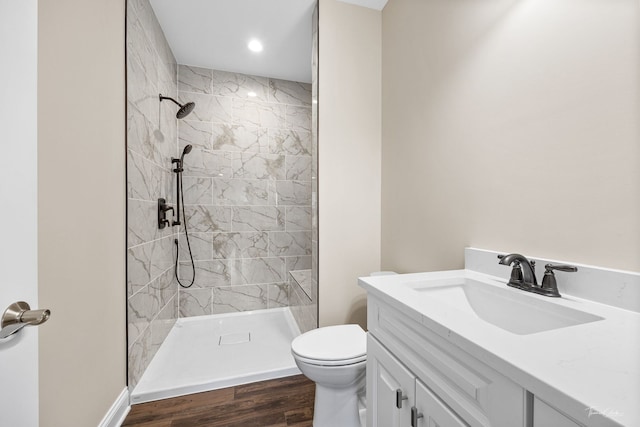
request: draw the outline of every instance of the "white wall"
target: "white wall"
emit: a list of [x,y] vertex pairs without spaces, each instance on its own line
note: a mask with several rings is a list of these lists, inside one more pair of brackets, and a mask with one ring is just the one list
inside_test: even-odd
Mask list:
[[391,0],[383,11],[383,114],[382,267],[407,272],[462,267],[465,245],[630,270],[640,270],[640,22],[638,0],[593,1],[583,0],[501,0],[471,1],[427,0],[423,1]]
[[366,316],[364,292],[357,286],[357,277],[380,269],[380,167],[381,144],[380,126],[381,12],[332,0],[319,0],[319,143],[318,197],[319,215],[319,326],[356,322],[365,325]]
[[96,426],[126,385],[125,283],[125,128],[124,1],[100,0],[39,1],[38,46],[38,193],[39,294],[40,304],[51,309],[52,318],[40,328],[39,352],[40,372],[40,427],[79,427]]

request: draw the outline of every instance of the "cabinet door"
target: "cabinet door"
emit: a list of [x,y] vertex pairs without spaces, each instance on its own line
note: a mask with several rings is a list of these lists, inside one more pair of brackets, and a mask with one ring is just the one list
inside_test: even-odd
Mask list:
[[533,423],[534,427],[547,427],[551,426],[556,427],[580,427],[580,425],[570,419],[563,414],[553,408],[537,398],[534,398],[534,418]]
[[418,413],[422,415],[417,421],[416,427],[467,427],[467,424],[464,422],[453,412],[430,390],[420,381],[416,379],[416,408]]
[[367,358],[367,427],[408,427],[410,423],[411,408],[415,403],[415,396],[414,391],[415,377],[373,337],[369,333],[368,337]]

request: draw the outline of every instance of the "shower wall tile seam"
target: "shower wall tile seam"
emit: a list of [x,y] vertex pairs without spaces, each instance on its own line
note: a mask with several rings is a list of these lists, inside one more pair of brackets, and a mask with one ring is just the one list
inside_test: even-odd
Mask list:
[[[293,181],[303,183],[310,183],[314,181],[311,179],[279,179],[271,177],[257,178],[247,178],[239,176],[224,177],[218,176],[194,175],[190,175],[183,173],[183,178],[225,181],[223,180],[244,181],[248,181],[252,182],[256,181],[263,182],[289,182]],[[311,156],[297,156],[281,155],[284,157],[309,158]],[[217,150],[212,150],[216,152],[222,152]],[[227,152],[230,153],[235,153],[233,152]]]
[[[168,291],[161,289],[156,288],[151,284],[156,281],[154,280],[141,288],[136,294],[131,296],[127,298],[127,302],[132,309],[134,309],[132,301],[138,297],[146,295],[155,300],[161,302],[166,299],[167,295],[163,295]],[[144,317],[151,319],[153,316],[150,317],[146,316]],[[139,309],[144,309],[144,307],[140,307]],[[157,281],[162,275],[156,279]],[[173,282],[173,278],[171,278],[171,282]],[[157,307],[161,307],[159,303]],[[172,293],[168,294],[172,296]]]
[[208,286],[196,285],[194,282],[194,285],[185,289],[207,289],[230,288],[241,288],[243,287],[272,285],[284,284],[287,283],[286,278],[283,278],[282,280],[270,282],[255,282],[244,284],[234,284],[216,285]]
[[[247,309],[253,311],[274,308],[279,308],[288,305],[288,285],[285,281],[271,284],[256,284],[246,285],[247,290],[253,290],[260,289],[260,295],[253,297],[258,299],[260,302],[256,307],[255,302],[244,303],[251,306]],[[202,313],[198,315],[219,314],[234,312],[238,310],[230,310],[216,306],[216,289],[220,291],[233,290],[233,294],[243,289],[237,288],[224,287],[226,288],[212,288],[210,293],[208,288],[202,289],[182,289],[180,294],[189,294],[190,290],[200,291],[205,290],[204,295],[210,295],[212,303],[203,308],[201,305],[199,310]],[[189,310],[186,306],[181,313],[181,318],[192,317],[195,315],[184,314]],[[223,301],[217,304],[229,305]],[[284,294],[285,298],[279,297]],[[242,305],[242,301],[238,304]]]
[[167,172],[172,172],[172,168],[171,167],[163,166],[157,163],[152,159],[149,158],[145,155],[136,150],[129,147],[126,149],[131,152],[133,154],[139,157],[140,157],[147,162]]
[[[252,257],[236,257],[216,258],[212,258],[194,259],[195,263],[202,262],[215,261],[248,260],[257,260],[267,258],[276,258],[281,259],[290,258],[294,258],[302,256],[311,256],[307,254],[308,255],[276,255]],[[179,259],[179,263],[190,263],[189,257],[184,259]],[[229,234],[244,233],[242,232],[230,232]],[[267,232],[256,232],[259,233],[269,233]],[[208,233],[199,233],[202,234],[210,234]],[[228,233],[220,233],[222,234],[226,234]],[[302,232],[307,232],[305,231],[299,231]],[[215,232],[211,234],[216,234]]]
[[[279,79],[267,77],[255,76],[242,73],[237,73],[225,71],[207,69],[199,67],[194,67],[183,64],[177,64],[178,88],[180,92],[226,97],[235,98],[244,100],[270,102],[285,105],[303,106],[311,108],[312,104],[311,100],[307,102],[290,102],[274,99],[274,93],[283,93],[291,97],[288,93],[282,89],[274,89],[271,83],[280,82],[292,83],[296,85],[308,86],[309,94],[311,91],[311,85],[310,83]],[[214,88],[225,86],[212,81],[208,83],[209,93],[198,90],[189,90],[189,87],[185,88],[179,85],[180,83],[193,87],[182,80],[180,70],[185,68],[198,69],[200,72],[205,70],[210,71],[209,75],[212,80],[216,74],[225,73],[246,77],[253,79],[257,78],[264,81],[260,84],[265,91],[267,96],[266,100],[260,97],[242,96],[221,94],[212,92]],[[242,89],[256,89],[246,87]]]
[[[218,125],[243,126],[247,126],[255,128],[293,131],[300,132],[310,132],[310,130],[306,128],[301,128],[292,123],[289,123],[286,118],[283,125],[279,126],[257,124],[244,125],[237,122],[242,118],[231,113],[231,121],[219,120],[199,120],[196,122],[205,123],[210,123]],[[285,118],[288,112],[289,108],[302,109],[308,109],[310,113],[311,108],[296,106],[282,106],[285,107]],[[185,103],[185,97],[178,97]],[[224,97],[216,96],[216,98],[222,98]],[[228,98],[231,99],[240,99],[238,98]],[[280,104],[274,104],[275,105],[282,105]],[[263,104],[267,104],[265,101]],[[204,96],[206,95],[198,94]]]
[[[158,203],[157,200],[151,200],[136,198],[132,197],[128,197],[128,200],[132,201],[145,203],[152,204],[156,204]],[[170,205],[175,205],[175,203],[167,203]]]
[[[184,120],[185,122],[203,124],[212,126],[212,134],[213,132],[213,127],[216,126],[242,127],[246,129],[267,131],[267,139],[271,140],[275,138],[275,136],[269,136],[274,132],[278,133],[283,131],[298,134],[296,135],[310,136],[311,132],[305,130],[267,127],[262,127],[254,125],[242,125],[227,123],[200,121],[190,121]],[[258,150],[245,150],[245,151],[229,149],[219,149],[214,147],[214,142],[211,142],[211,144],[207,144],[204,150],[210,152],[234,154],[250,153],[280,155],[295,156],[312,157],[312,154],[300,154],[300,152],[293,154],[283,149],[276,149],[270,141],[264,149]],[[179,138],[178,143],[179,148],[185,145]],[[190,176],[186,174],[183,176]]]
[[128,300],[133,297],[140,292],[145,288],[168,272],[168,271],[173,269],[173,265],[156,276],[148,282],[135,292],[128,296],[127,299]]
[[162,306],[151,320],[149,323],[150,328],[154,320],[157,320],[158,317],[164,309],[170,307],[173,301],[178,295],[178,290],[176,289],[173,295],[168,299],[167,303]]
[[158,317],[165,308],[169,307],[172,302],[178,295],[178,290],[176,290],[174,294],[169,298],[167,303],[158,309],[157,313],[155,313],[153,317],[149,319],[146,326],[140,330],[139,334],[134,338],[128,346],[130,348],[138,342],[144,335],[147,330],[151,330],[152,324],[155,319],[156,321]]
[[137,157],[141,159],[143,161],[162,170],[164,172],[169,172],[170,170],[168,167],[160,165],[153,160],[149,158],[145,155],[131,148],[127,148],[128,152],[133,156],[131,157]]
[[[179,90],[180,93],[189,94],[194,94],[200,96],[207,96],[221,98],[225,98],[235,100],[247,101],[253,103],[259,104],[260,103],[265,104],[269,104],[278,105],[286,107],[306,108],[311,110],[311,105],[298,104],[286,103],[274,101],[255,100],[251,98],[245,98],[236,96],[222,95],[183,90]],[[190,121],[195,121],[193,120],[187,120]]]
[[[180,122],[195,124],[194,123],[209,125],[207,124],[244,127],[253,129],[257,129],[279,131],[286,130],[293,131],[306,134],[311,134],[311,130],[299,129],[290,129],[279,127],[267,125],[261,125],[253,123],[236,123],[232,121],[206,120],[196,120],[185,118]],[[303,109],[308,108],[302,106],[290,105],[290,107],[295,108],[299,108]],[[238,152],[240,153],[245,151],[235,150],[225,150],[228,151]],[[243,99],[241,98],[232,98],[235,99]],[[203,95],[202,93],[197,95]],[[249,152],[254,152],[252,151],[246,151]]]
[[[311,105],[297,104],[287,103],[276,101],[268,101],[257,99],[249,98],[245,98],[237,96],[222,95],[216,94],[198,92],[182,90],[178,90],[181,94],[185,94],[185,96],[204,96],[208,97],[217,98],[228,99],[234,101],[234,100],[251,103],[256,105],[277,106],[287,108],[295,108],[306,109],[311,110]],[[204,122],[209,122],[209,120],[201,120]],[[259,126],[266,128],[271,126]]]
[[[310,254],[303,255],[289,255],[285,256],[279,255],[260,257],[248,258],[221,258],[199,259],[194,259],[194,263],[197,265],[206,263],[214,261],[222,262],[245,261],[250,260],[273,259],[280,259],[286,262],[287,259],[296,259],[302,257],[310,257]],[[183,259],[178,261],[179,265],[190,265],[191,263],[189,259]],[[260,284],[276,283],[280,281],[275,281],[273,282],[253,282]],[[134,294],[130,295],[133,296]]]
[[[311,207],[310,205],[288,204],[280,204],[276,205],[272,204],[209,204],[189,203],[185,203],[184,206],[187,207],[195,207],[199,206],[208,207],[302,207]],[[144,202],[153,203],[157,203],[157,200],[136,199],[130,198],[130,200],[134,200]],[[175,205],[175,203],[169,203],[169,205]]]
[[159,238],[146,241],[135,245],[130,246],[129,245],[127,249],[135,249],[148,244],[156,243],[162,240],[167,239],[174,237],[174,234],[167,234],[167,235],[159,237]]
[[[186,302],[183,309],[183,301],[185,301],[182,294],[191,294],[193,290],[207,290],[209,295],[209,299],[204,311],[206,311],[201,315],[208,315],[213,314],[213,288],[191,288],[193,287],[186,288],[180,287],[178,292],[179,304],[179,318],[184,318],[193,317],[193,315],[184,314],[187,310]],[[208,313],[206,312],[208,309]]]
[[[160,170],[164,173],[173,173],[170,169],[163,167],[157,163],[142,154],[141,154],[130,149],[129,148],[130,153],[131,153],[135,156],[139,157],[143,161]],[[145,199],[138,198],[129,196],[130,199],[145,200]]]
[[[205,151],[213,151],[219,153],[237,154],[242,155],[242,154],[261,155],[279,155],[293,157],[313,157],[309,154],[292,154],[285,152],[250,151],[246,150],[246,151],[227,149],[206,148]],[[254,130],[264,130],[268,132],[269,130],[278,131],[283,131],[281,130],[296,132],[309,133],[308,131],[287,129],[281,128],[265,127],[254,125],[248,125],[225,123],[202,121],[194,121],[182,120],[187,123],[210,124],[242,127]],[[188,176],[186,170],[183,176]]]
[[160,309],[157,315],[147,321],[145,326],[140,331],[131,342],[132,343],[128,346],[131,347],[137,343],[141,341],[140,340],[145,338],[145,333],[147,333],[151,331],[151,327],[153,322],[156,321],[162,309]]

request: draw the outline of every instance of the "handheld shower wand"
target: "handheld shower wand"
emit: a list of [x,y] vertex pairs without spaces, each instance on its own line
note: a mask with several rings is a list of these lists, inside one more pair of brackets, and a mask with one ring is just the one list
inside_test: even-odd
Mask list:
[[181,201],[183,205],[184,204],[181,198],[183,188],[182,187],[182,172],[184,171],[183,164],[185,155],[191,152],[193,146],[189,144],[185,146],[181,155],[180,158],[172,158],[172,164],[176,165],[173,171],[177,174],[176,191],[176,199],[177,207],[176,211],[177,215],[177,219],[173,221],[172,225],[181,225],[180,216],[180,210]]
[[178,276],[179,252],[179,240],[174,238],[174,243],[176,247],[175,264],[174,270],[176,279],[179,285],[185,288],[191,287],[195,281],[195,274],[196,274],[194,261],[187,228],[187,224],[184,203],[184,196],[182,174],[184,170],[184,158],[186,154],[190,153],[192,149],[192,145],[186,145],[183,150],[180,158],[172,158],[172,164],[176,164],[173,170],[176,174],[177,178],[176,187],[176,207],[177,219],[173,221],[172,225],[181,225],[180,214],[182,213],[185,218],[184,227],[184,232],[190,256],[192,269],[192,276],[190,284],[187,285],[183,284]]

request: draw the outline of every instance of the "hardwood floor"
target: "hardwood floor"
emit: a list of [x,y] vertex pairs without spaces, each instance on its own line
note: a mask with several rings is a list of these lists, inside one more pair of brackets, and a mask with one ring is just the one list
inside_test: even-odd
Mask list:
[[133,405],[122,426],[151,427],[311,427],[312,423],[315,392],[315,383],[301,375],[260,382],[141,404]]

